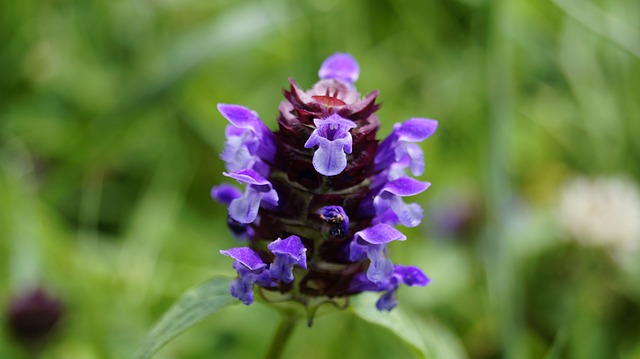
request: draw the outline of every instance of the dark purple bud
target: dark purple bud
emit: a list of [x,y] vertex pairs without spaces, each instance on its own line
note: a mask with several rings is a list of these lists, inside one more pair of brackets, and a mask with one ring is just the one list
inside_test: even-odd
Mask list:
[[326,206],[321,209],[320,213],[320,217],[327,225],[329,229],[329,233],[331,237],[339,238],[343,238],[347,235],[349,227],[349,218],[344,210],[341,206]]
[[63,314],[62,303],[40,288],[37,288],[26,292],[12,300],[8,309],[7,318],[7,325],[9,333],[17,340],[26,345],[38,345],[53,333]]

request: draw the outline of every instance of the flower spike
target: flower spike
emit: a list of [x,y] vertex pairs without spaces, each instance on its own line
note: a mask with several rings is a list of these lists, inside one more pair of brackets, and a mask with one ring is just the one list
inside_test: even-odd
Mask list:
[[232,258],[237,275],[231,286],[231,295],[247,305],[254,301],[254,288],[258,286],[266,301],[296,301],[307,307],[308,317],[312,319],[316,303],[332,302],[336,304],[348,302],[345,298],[366,291],[381,293],[375,307],[382,312],[392,310],[398,303],[398,286],[425,286],[430,280],[416,267],[394,265],[388,243],[408,239],[394,225],[416,227],[422,220],[422,208],[416,203],[405,203],[403,197],[414,196],[426,190],[431,184],[410,178],[424,173],[424,153],[419,143],[433,135],[438,125],[437,121],[424,118],[412,118],[394,125],[392,132],[380,142],[375,138],[381,124],[376,114],[380,106],[376,89],[363,97],[354,86],[360,75],[359,64],[349,53],[334,53],[323,62],[318,72],[319,80],[308,90],[301,89],[291,78],[289,88],[284,90],[285,100],[278,105],[277,130],[271,132],[254,111],[240,105],[218,104],[218,110],[229,123],[226,129],[226,141],[221,157],[226,163],[225,176],[237,180],[244,190],[225,184],[213,187],[211,197],[228,208],[227,224],[234,238],[245,241],[247,246],[220,252]]

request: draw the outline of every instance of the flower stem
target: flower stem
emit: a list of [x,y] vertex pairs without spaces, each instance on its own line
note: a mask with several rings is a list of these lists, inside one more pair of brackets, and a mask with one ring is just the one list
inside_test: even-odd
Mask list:
[[268,352],[264,359],[276,359],[281,358],[281,356],[287,343],[290,338],[294,328],[298,321],[298,316],[292,313],[283,313],[280,323],[274,336],[272,340]]

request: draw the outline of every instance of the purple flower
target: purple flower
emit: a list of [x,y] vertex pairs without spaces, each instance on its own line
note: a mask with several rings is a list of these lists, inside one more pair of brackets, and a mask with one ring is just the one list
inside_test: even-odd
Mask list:
[[347,159],[346,154],[352,153],[352,137],[349,131],[357,125],[353,122],[343,118],[335,114],[323,119],[314,119],[314,123],[316,127],[303,147],[307,148],[318,147],[313,156],[313,167],[321,174],[327,176],[333,176],[342,172],[345,168],[347,164]]
[[402,168],[409,167],[413,175],[418,176],[422,175],[424,171],[424,155],[422,150],[416,143],[421,142],[428,138],[435,133],[438,123],[436,120],[420,118],[412,118],[402,123],[396,123],[391,134],[381,142],[375,161],[377,172],[388,168],[395,163],[401,164]]
[[385,292],[376,303],[377,309],[381,311],[391,311],[397,304],[397,291],[400,284],[411,286],[427,286],[431,281],[419,268],[411,266],[405,266],[395,265],[391,276],[385,282],[377,283],[370,280],[366,275],[360,274],[354,277],[350,286],[350,292],[357,293],[364,291],[368,291]]
[[427,189],[431,184],[427,182],[421,182],[411,178],[403,177],[394,180],[385,184],[378,194],[374,199],[374,205],[378,216],[377,221],[383,223],[395,224],[400,223],[407,227],[415,227],[421,223],[423,210],[418,204],[405,204],[401,197],[417,195]]
[[416,195],[428,188],[430,184],[410,178],[408,174],[421,175],[424,171],[424,154],[418,143],[431,136],[437,127],[436,120],[413,118],[395,126],[387,138],[380,142],[375,138],[381,124],[376,114],[380,105],[376,103],[378,92],[373,91],[363,97],[354,87],[360,73],[359,65],[350,54],[336,53],[323,62],[318,73],[320,80],[308,90],[302,90],[290,79],[290,88],[284,91],[285,100],[278,106],[277,129],[271,132],[253,111],[239,105],[218,105],[221,114],[231,122],[226,132],[227,140],[221,157],[226,162],[228,171],[225,175],[246,185],[243,192],[228,184],[212,188],[211,197],[228,207],[228,226],[236,238],[247,240],[247,247],[231,249],[222,253],[235,259],[234,266],[239,275],[231,287],[232,295],[248,305],[254,298],[254,286],[262,287],[265,300],[291,300],[309,306],[366,291],[383,292],[377,304],[379,310],[390,310],[396,306],[398,285],[425,285],[428,281],[418,268],[393,265],[387,243],[406,240],[406,236],[392,226],[399,224],[413,228],[422,221],[422,209],[417,203],[405,204],[403,197]]
[[367,272],[367,278],[375,283],[384,283],[389,280],[393,273],[393,264],[387,257],[386,247],[387,243],[396,240],[404,241],[407,237],[391,226],[384,224],[378,224],[355,233],[354,237],[350,247],[350,259],[353,261],[361,260],[365,253],[370,262]]
[[425,286],[430,283],[430,280],[419,268],[411,266],[402,266],[396,265],[394,268],[393,275],[386,287],[387,292],[380,297],[376,304],[377,309],[381,311],[391,311],[397,304],[396,293],[400,283],[409,286]]
[[269,271],[272,277],[279,279],[286,283],[292,282],[294,278],[292,271],[294,264],[306,270],[306,249],[298,236],[293,235],[283,240],[279,238],[268,245],[268,249],[275,255],[275,260],[270,266]]
[[272,281],[266,270],[267,265],[262,260],[256,252],[247,247],[239,247],[226,250],[221,250],[220,253],[234,259],[233,267],[237,271],[238,276],[232,283],[230,291],[232,296],[238,299],[247,305],[251,304],[254,300],[254,296],[253,287],[256,282],[260,285],[272,286]]
[[225,161],[228,170],[232,172],[250,168],[262,160],[272,163],[275,152],[275,143],[273,135],[260,119],[255,111],[252,111],[245,107],[237,105],[222,104],[218,104],[218,110],[231,124],[227,127],[225,132],[227,139],[221,158]]
[[229,209],[229,215],[236,221],[242,223],[251,223],[256,219],[261,202],[263,201],[274,206],[278,206],[278,195],[271,183],[255,171],[250,169],[246,169],[231,173],[222,173],[226,176],[247,184],[244,194],[240,197],[234,199],[230,202]]

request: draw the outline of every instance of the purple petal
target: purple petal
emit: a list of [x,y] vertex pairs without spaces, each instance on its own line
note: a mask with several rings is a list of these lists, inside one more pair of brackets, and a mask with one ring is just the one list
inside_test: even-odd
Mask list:
[[397,129],[397,133],[400,141],[415,142],[419,142],[423,141],[428,138],[435,133],[438,125],[437,121],[432,119],[418,118],[412,118],[402,123],[402,125]]
[[391,197],[389,194],[403,197],[416,195],[426,190],[430,186],[430,182],[421,182],[409,177],[402,177],[387,183],[382,189],[379,196],[383,198],[387,198]]
[[246,224],[251,223],[257,218],[261,200],[260,192],[251,187],[247,187],[243,196],[232,201],[228,210],[229,216],[238,222]]
[[382,295],[376,303],[376,308],[380,311],[385,311],[389,312],[397,306],[396,292],[395,290],[393,291],[389,291]]
[[346,155],[343,150],[343,143],[331,142],[325,140],[320,142],[320,146],[315,152],[313,158],[312,163],[317,172],[326,176],[334,176],[342,172],[346,168],[347,162]]
[[[231,284],[230,291],[232,296],[238,299],[248,306],[254,301],[254,294],[253,290],[254,284],[265,286],[273,286],[275,283],[265,270],[266,265],[261,262],[252,269],[237,259],[234,261],[233,268],[237,271],[238,275],[236,279]],[[227,251],[222,251],[220,252],[226,255],[230,255],[224,252],[233,252],[240,257],[255,263],[256,265],[258,259],[252,257],[258,257],[256,253],[251,254],[253,251],[245,247],[243,248],[234,248]]]
[[424,157],[421,148],[413,143],[420,142],[428,138],[436,131],[438,123],[436,120],[420,118],[412,118],[402,123],[396,123],[391,134],[380,143],[375,159],[376,171],[381,171],[389,167],[395,162],[403,161],[404,157],[410,157],[410,162],[411,170],[414,175],[421,175],[424,170]]
[[366,274],[368,279],[375,283],[383,284],[388,283],[393,276],[394,272],[394,264],[387,258],[386,251],[386,245],[367,245],[367,257],[371,260]]
[[423,217],[423,210],[421,206],[415,203],[407,204],[398,196],[394,196],[388,200],[391,209],[396,215],[401,224],[409,228],[415,227],[419,225]]
[[[256,154],[269,162],[273,161],[276,149],[275,139],[273,134],[260,119],[257,113],[243,106],[230,104],[225,104],[219,103],[217,107],[220,113],[234,126],[241,129],[250,131],[259,142],[255,144],[250,136],[246,136],[243,140],[250,141],[245,143],[247,147],[252,146],[258,146],[249,151]],[[227,134],[230,134],[239,135],[238,130],[227,130]]]
[[257,121],[260,121],[259,117],[257,113],[245,107],[240,105],[218,103],[217,107],[219,112],[232,124],[237,127],[244,128],[249,128],[253,129]]
[[389,208],[381,214],[372,219],[372,224],[385,224],[390,225],[392,226],[397,224],[401,222],[400,221],[397,215]]
[[229,205],[233,200],[242,196],[242,192],[234,186],[227,184],[221,184],[220,186],[214,186],[211,190],[211,197],[218,202],[222,204]]
[[368,279],[365,273],[357,273],[353,278],[349,285],[348,291],[351,293],[358,293],[364,291],[374,291],[379,292],[377,291],[389,290],[388,285],[383,285],[375,283]]
[[306,252],[307,250],[302,243],[301,239],[297,236],[293,235],[283,239],[279,238],[268,245],[268,249],[277,256],[281,256],[291,258],[294,264],[299,265],[301,268],[306,269]]
[[[321,137],[326,138],[332,141],[343,138],[350,137],[349,130],[356,127],[356,125],[353,121],[343,118],[336,114],[330,116],[323,119],[314,119],[314,123],[316,127],[318,133]],[[351,149],[347,152],[350,153]],[[310,147],[304,146],[308,148]]]
[[261,201],[264,201],[273,206],[277,206],[279,198],[277,193],[269,181],[252,169],[245,169],[236,172],[228,173],[224,172],[223,175],[237,180],[248,185],[245,190],[244,194],[240,197],[233,200],[229,206],[229,215],[235,220],[241,223],[252,223],[257,217]]
[[251,168],[257,160],[256,153],[259,147],[260,141],[252,131],[229,125],[226,130],[226,136],[227,140],[225,143],[223,152],[220,156],[226,164],[229,171],[236,171],[247,168]]
[[[406,204],[400,197],[418,194],[425,190],[430,186],[430,182],[421,182],[411,178],[406,177],[402,177],[387,183],[380,192],[374,199],[374,204],[378,216],[386,218],[390,218],[387,211],[392,210],[403,225],[407,227],[414,227],[420,224],[423,214],[422,208],[417,204]],[[389,223],[389,221],[376,219],[375,222]]]
[[254,300],[254,291],[253,293],[254,280],[253,276],[238,276],[231,284],[230,291],[231,295],[236,298],[242,302],[246,305],[250,305]]
[[306,249],[298,236],[293,235],[283,240],[279,238],[268,245],[268,249],[275,254],[276,258],[269,268],[269,272],[272,277],[279,279],[286,283],[292,282],[294,278],[292,270],[294,265],[297,265],[306,270]]
[[255,270],[266,267],[266,265],[255,251],[247,247],[238,247],[225,250],[221,250],[220,253],[224,255],[232,258],[237,261],[250,270]]
[[394,268],[394,276],[402,283],[409,286],[425,286],[431,282],[431,281],[419,268],[411,266],[404,266],[396,265]]
[[353,122],[343,118],[336,114],[323,119],[314,119],[316,127],[304,145],[305,148],[318,147],[314,154],[312,162],[314,167],[318,173],[328,176],[333,176],[342,172],[347,164],[346,154],[352,153],[352,137],[349,131],[357,125]]
[[358,241],[354,239],[350,242],[349,253],[349,259],[354,262],[363,261],[366,257],[366,255],[367,245],[358,243]]
[[424,162],[424,154],[421,148],[416,144],[408,144],[406,148],[406,152],[410,160],[410,169],[412,174],[416,176],[421,176],[424,172],[425,163]]
[[266,185],[271,186],[271,183],[265,178],[257,172],[252,169],[244,169],[239,171],[228,173],[223,171],[223,175],[237,180],[242,183],[246,183],[252,185],[262,186]]
[[357,62],[350,54],[344,53],[335,53],[326,59],[321,66],[318,75],[320,79],[335,79],[351,83],[356,82],[359,76],[359,66]]
[[377,225],[370,227],[355,233],[354,238],[356,240],[360,239],[367,243],[376,245],[379,244],[385,244],[395,240],[406,240],[406,236],[391,226],[386,224],[377,224]]

